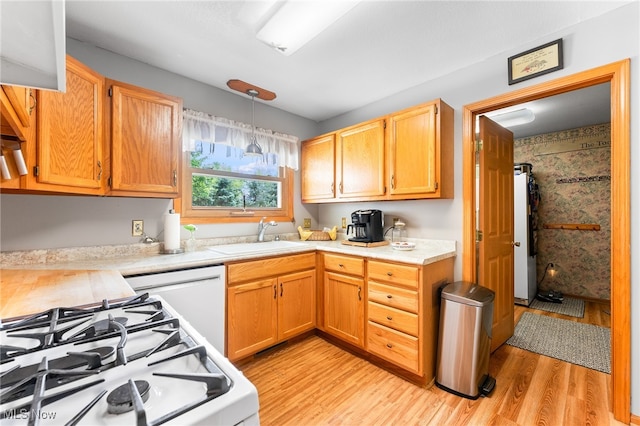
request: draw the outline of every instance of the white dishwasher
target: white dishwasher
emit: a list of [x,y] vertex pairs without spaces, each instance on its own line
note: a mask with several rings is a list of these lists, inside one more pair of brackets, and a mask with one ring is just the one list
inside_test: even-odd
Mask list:
[[163,272],[125,276],[125,279],[137,294],[147,293],[160,296],[164,299],[221,353],[225,354],[225,288],[226,284],[225,269],[223,265],[201,267],[167,271]]

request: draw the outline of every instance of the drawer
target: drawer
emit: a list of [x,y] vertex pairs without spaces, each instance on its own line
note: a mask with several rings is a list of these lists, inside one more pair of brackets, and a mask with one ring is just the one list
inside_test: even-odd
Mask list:
[[418,288],[419,268],[415,266],[403,265],[371,260],[368,263],[368,273],[369,279],[379,281],[401,285],[417,289]]
[[368,285],[368,300],[385,305],[415,313],[419,313],[419,303],[418,292],[377,283],[369,282]]
[[368,316],[369,320],[374,322],[417,337],[419,330],[419,326],[418,315],[413,313],[397,309],[370,301],[368,303]]
[[397,331],[377,324],[372,322],[368,322],[368,351],[377,355],[402,367],[420,374],[419,357],[419,347],[417,338]]
[[251,280],[266,278],[272,276],[281,275],[302,270],[315,269],[315,253],[308,253],[269,258],[265,258],[249,261],[229,264],[227,267],[227,281],[228,285],[232,285],[236,283]]
[[324,259],[324,269],[359,276],[364,276],[364,259],[359,257],[354,257],[331,254],[326,253],[323,255]]

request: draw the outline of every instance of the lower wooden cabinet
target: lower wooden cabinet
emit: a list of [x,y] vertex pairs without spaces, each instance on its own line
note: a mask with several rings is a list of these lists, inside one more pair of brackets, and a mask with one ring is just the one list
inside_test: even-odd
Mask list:
[[365,294],[363,278],[344,275],[326,271],[324,281],[325,331],[347,342],[360,347],[364,347],[364,300]]
[[[311,253],[299,255],[288,256],[237,263],[228,266],[227,273],[228,280],[227,297],[227,357],[233,361],[249,356],[285,340],[315,328],[316,316],[315,255]],[[255,276],[261,272],[267,277],[263,279]],[[305,269],[297,272],[289,272],[297,269]],[[269,277],[268,274],[279,274]]]
[[367,351],[420,377],[424,383],[431,383],[435,378],[435,367],[439,326],[439,288],[453,281],[453,258],[426,265],[410,265],[369,259],[367,266],[368,277],[367,342]]

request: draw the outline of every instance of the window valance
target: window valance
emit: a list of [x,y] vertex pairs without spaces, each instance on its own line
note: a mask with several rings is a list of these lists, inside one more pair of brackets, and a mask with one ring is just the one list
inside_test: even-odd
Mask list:
[[[183,109],[183,151],[194,151],[196,141],[210,142],[229,145],[243,150],[250,143],[252,135],[252,126],[247,124],[189,109]],[[255,136],[258,143],[262,148],[263,153],[271,153],[277,155],[279,166],[285,166],[297,171],[299,165],[298,152],[298,137],[260,128],[255,128]]]

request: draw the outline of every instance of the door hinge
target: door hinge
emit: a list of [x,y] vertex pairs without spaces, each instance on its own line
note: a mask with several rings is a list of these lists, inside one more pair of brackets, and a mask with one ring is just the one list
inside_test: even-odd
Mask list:
[[483,148],[483,141],[481,140],[476,140],[475,145],[475,152],[480,152]]
[[39,175],[39,166],[34,166],[33,169],[33,173],[34,177],[38,177]]
[[483,240],[483,232],[481,230],[477,230],[476,233],[476,242],[479,242]]

